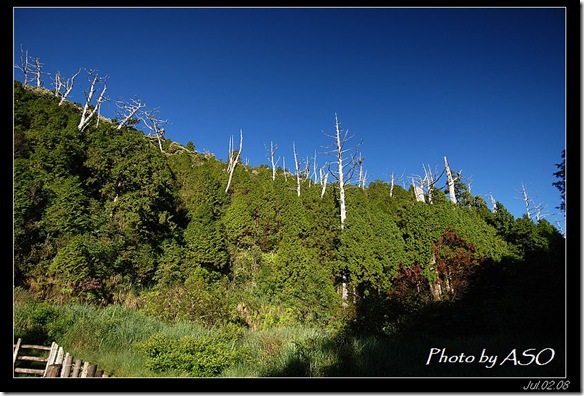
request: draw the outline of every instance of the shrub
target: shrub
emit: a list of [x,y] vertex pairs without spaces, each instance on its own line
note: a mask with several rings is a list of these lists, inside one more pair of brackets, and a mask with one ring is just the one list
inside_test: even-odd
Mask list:
[[138,349],[147,354],[146,367],[151,370],[160,373],[167,371],[180,373],[188,376],[201,377],[207,377],[218,376],[222,371],[236,362],[239,356],[235,347],[235,340],[230,332],[225,331],[196,336],[187,336],[175,338],[162,333],[156,333],[144,342],[137,344]]

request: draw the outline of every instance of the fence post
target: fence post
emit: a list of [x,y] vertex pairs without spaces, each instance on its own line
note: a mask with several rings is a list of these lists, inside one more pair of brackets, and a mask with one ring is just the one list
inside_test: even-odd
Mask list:
[[22,339],[20,338],[18,338],[16,345],[14,348],[13,353],[13,363],[14,365],[17,359],[18,354],[20,347]]
[[97,364],[91,364],[91,362],[88,366],[87,375],[85,376],[90,377],[95,377],[95,375],[97,368]]
[[87,377],[88,370],[89,366],[89,362],[85,361],[83,365],[83,366],[80,377],[84,378]]
[[71,370],[71,368],[72,356],[67,352],[64,357],[63,364],[60,377],[64,378],[69,377]]
[[46,377],[50,366],[54,363],[57,355],[58,345],[56,342],[52,342],[52,343],[46,365],[43,377]]
[[79,377],[79,372],[81,368],[81,359],[76,359],[75,362],[72,375],[70,376],[73,377]]
[[63,362],[64,355],[64,351],[63,347],[59,347],[58,350],[55,360],[55,363],[60,364],[64,363]]
[[45,377],[58,377],[61,366],[61,364],[52,364],[50,365],[49,365],[46,371]]

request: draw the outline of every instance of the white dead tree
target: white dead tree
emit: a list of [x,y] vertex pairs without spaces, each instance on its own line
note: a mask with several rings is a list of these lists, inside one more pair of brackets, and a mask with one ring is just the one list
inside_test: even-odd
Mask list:
[[[393,192],[395,184],[396,179],[394,173],[392,172],[390,176],[391,181],[390,184],[390,191],[389,196],[392,197],[393,197]],[[401,176],[397,178],[397,180],[401,180],[403,177],[403,173]]]
[[424,170],[425,177],[422,181],[422,188],[423,190],[425,185],[425,193],[428,199],[428,203],[432,204],[434,196],[433,193],[433,189],[439,178],[436,178],[429,166],[426,169],[426,166],[422,165]]
[[301,193],[300,180],[300,174],[299,165],[296,152],[295,143],[293,141],[293,153],[295,164],[296,185],[297,194],[300,198]]
[[492,207],[491,209],[492,213],[496,213],[497,211],[497,203],[492,193],[489,193],[485,195],[490,198],[489,199],[491,203]]
[[[557,219],[555,214],[552,214],[552,216],[555,222],[556,226],[556,227],[561,234],[565,237],[565,232],[562,221]],[[565,219],[564,220],[565,222]]]
[[525,184],[522,183],[521,186],[521,190],[522,196],[521,198],[524,202],[526,209],[526,214],[529,219],[531,219],[530,200],[528,196],[527,189],[525,185]]
[[116,106],[118,107],[119,111],[118,110],[120,120],[118,123],[117,130],[120,130],[123,126],[127,124],[131,118],[135,116],[142,108],[146,107],[146,104],[139,99],[131,99],[130,103],[120,100],[116,101]]
[[[341,229],[344,229],[344,225],[347,213],[346,208],[345,189],[345,185],[351,181],[353,173],[358,165],[358,148],[362,142],[351,148],[346,148],[346,145],[353,136],[348,136],[348,130],[342,130],[336,112],[335,115],[335,135],[325,135],[335,140],[333,146],[329,146],[333,149],[325,153],[334,156],[335,160],[328,163],[328,172],[338,181],[339,187],[340,221]],[[331,168],[333,164],[337,167]],[[346,153],[350,153],[348,157]]]
[[304,162],[304,168],[302,168],[301,173],[301,174],[306,182],[307,180],[310,188],[310,180],[311,182],[310,175],[310,170],[311,172],[310,165],[310,158],[311,157],[307,156]]
[[[88,123],[93,116],[98,112],[100,107],[107,99],[105,96],[105,94],[107,87],[106,81],[107,77],[100,77],[97,72],[98,71],[90,70],[86,72],[88,72],[89,76],[90,86],[89,90],[84,91],[86,100],[82,111],[82,115],[80,121],[78,125],[78,130],[82,131],[87,127]],[[97,90],[96,85],[100,83],[103,84],[102,90],[96,102],[96,104],[92,107],[91,103],[94,95]]]
[[534,208],[535,214],[535,218],[537,222],[538,222],[548,216],[548,213],[545,213],[544,211],[547,206],[543,203],[535,204],[535,202],[533,206]]
[[30,58],[28,54],[28,50],[24,51],[21,44],[21,50],[20,65],[15,65],[14,67],[19,70],[23,73],[23,85],[28,85],[31,77],[30,76],[33,72],[32,65],[30,61]]
[[455,181],[452,175],[446,156],[444,156],[445,172],[446,170],[447,177],[447,181],[450,199],[453,204],[457,204],[457,200],[455,192]]
[[534,216],[537,222],[545,218],[548,214],[543,212],[546,206],[544,203],[536,203],[530,198],[528,194],[526,185],[522,182],[521,189],[521,194],[522,194],[521,198],[524,202],[526,209],[526,214],[529,219],[532,219],[532,216]]
[[285,157],[282,157],[283,163],[283,173],[285,181],[287,181],[287,172],[285,160]]
[[169,122],[158,117],[158,112],[157,108],[152,110],[146,110],[142,111],[139,118],[140,118],[146,127],[152,131],[158,142],[158,147],[161,153],[165,153],[162,147],[162,142],[164,142],[164,135],[166,132],[164,126]]
[[359,169],[358,180],[358,187],[365,189],[367,176],[367,171],[364,170],[363,165],[364,157],[361,156],[361,153],[359,153],[356,159],[358,168]]
[[[417,202],[425,202],[425,198],[423,186],[424,186],[424,181],[421,177],[417,176],[415,177],[411,177],[411,182],[414,190],[414,194]],[[417,179],[419,182],[419,184],[416,184]]]
[[227,193],[231,184],[232,178],[236,165],[239,160],[240,154],[242,149],[243,135],[241,128],[240,131],[240,137],[239,150],[234,150],[233,135],[231,135],[229,143],[228,164],[227,170],[229,174],[228,180],[225,191]]
[[276,175],[276,167],[280,159],[279,157],[275,161],[275,154],[278,147],[272,142],[270,142],[270,147],[268,150],[268,155],[271,163],[272,171],[272,179],[274,182]]
[[54,81],[55,91],[55,96],[60,97],[59,107],[61,106],[69,95],[72,90],[74,85],[74,81],[78,74],[80,73],[81,69],[77,69],[79,70],[73,74],[71,78],[64,80],[59,72],[56,73]]
[[43,74],[42,70],[42,66],[44,66],[45,65],[41,63],[39,57],[34,57],[36,58],[32,58],[33,64],[33,74],[36,81],[36,86],[41,88],[42,84],[42,74]]
[[141,111],[140,119],[145,125],[148,129],[152,131],[157,139],[160,151],[164,153],[162,143],[165,137],[165,129],[163,126],[169,122],[167,120],[161,119],[157,116],[158,110],[154,109],[152,110]]
[[318,182],[317,173],[316,168],[317,170],[317,155],[316,150],[313,159],[313,168],[312,166],[314,184],[316,185]]
[[324,167],[323,167],[319,169],[319,173],[320,183],[322,187],[321,194],[321,199],[323,198],[325,193],[328,179],[329,172],[326,172]]
[[[331,150],[325,153],[332,156],[336,159],[328,163],[328,172],[337,180],[339,189],[340,224],[341,232],[344,228],[347,214],[345,192],[345,185],[350,183],[354,171],[358,164],[358,148],[362,142],[351,148],[346,148],[347,144],[353,136],[348,136],[348,131],[341,128],[336,112],[335,115],[335,135],[325,135],[335,140],[334,144],[330,146]],[[341,291],[343,306],[347,306],[349,292],[348,288],[349,274],[345,270],[341,275]],[[331,164],[337,165],[335,168],[331,168]]]

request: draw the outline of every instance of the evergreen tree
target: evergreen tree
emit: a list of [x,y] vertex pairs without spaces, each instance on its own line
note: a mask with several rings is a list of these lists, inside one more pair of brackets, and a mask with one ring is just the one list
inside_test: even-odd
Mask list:
[[562,210],[560,211],[565,211],[565,190],[566,186],[565,175],[565,148],[561,154],[562,161],[556,165],[558,171],[553,174],[558,180],[552,183],[560,192],[560,204],[556,208]]

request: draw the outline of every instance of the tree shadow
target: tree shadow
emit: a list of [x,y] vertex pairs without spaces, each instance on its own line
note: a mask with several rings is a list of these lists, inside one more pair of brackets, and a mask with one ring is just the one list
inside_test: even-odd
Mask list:
[[469,277],[466,292],[456,299],[436,303],[414,298],[398,298],[372,293],[359,299],[355,306],[355,314],[335,336],[318,340],[291,356],[288,362],[269,376],[326,377],[564,377],[566,372],[566,333],[565,274],[563,262],[564,245],[557,245],[553,251],[533,252],[520,261],[507,258],[499,262],[486,262]]

